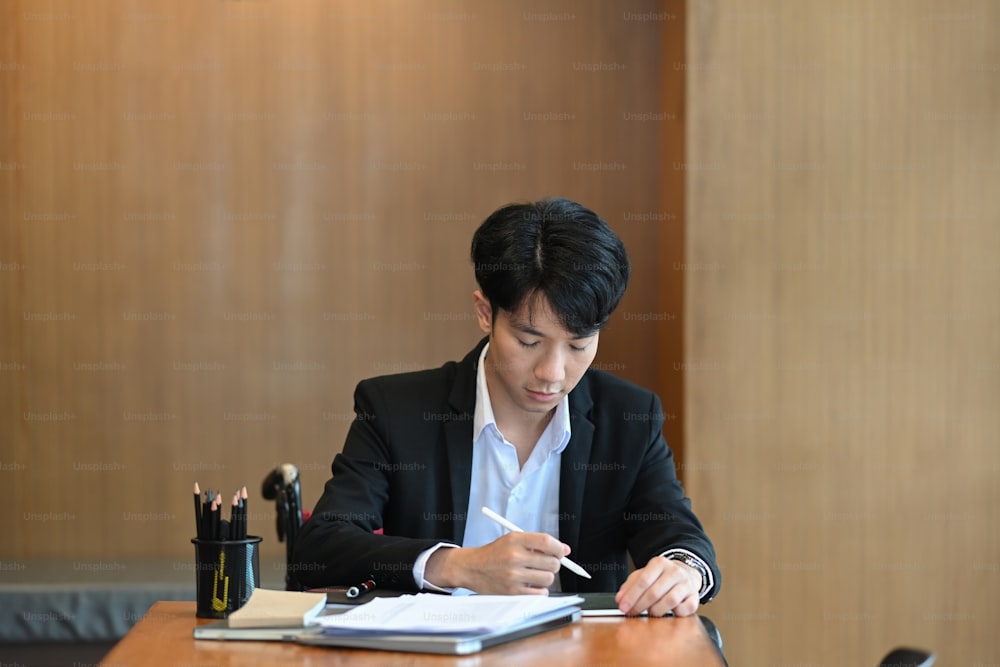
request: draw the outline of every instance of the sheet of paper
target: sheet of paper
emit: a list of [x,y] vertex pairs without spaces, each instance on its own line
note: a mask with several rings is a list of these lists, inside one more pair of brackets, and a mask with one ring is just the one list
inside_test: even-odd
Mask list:
[[495,596],[487,595],[455,596],[422,593],[392,598],[378,598],[338,615],[320,617],[318,623],[331,631],[352,631],[390,634],[395,633],[459,634],[497,631],[523,623],[540,614],[567,607],[578,606],[584,599],[577,596]]

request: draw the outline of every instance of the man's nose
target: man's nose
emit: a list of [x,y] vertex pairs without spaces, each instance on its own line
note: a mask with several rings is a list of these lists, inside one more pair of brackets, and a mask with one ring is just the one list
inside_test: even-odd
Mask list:
[[535,367],[535,374],[537,379],[549,385],[559,385],[565,378],[565,361],[563,355],[555,351],[546,354]]

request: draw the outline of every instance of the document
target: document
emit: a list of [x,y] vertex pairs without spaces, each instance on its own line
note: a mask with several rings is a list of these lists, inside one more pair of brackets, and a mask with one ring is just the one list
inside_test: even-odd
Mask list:
[[[579,595],[583,600],[581,607],[581,617],[619,616],[626,616],[619,609],[615,599],[616,593],[610,592],[604,593],[580,593]],[[643,611],[639,616],[648,616],[648,612]],[[669,612],[666,616],[673,616],[673,612]],[[567,594],[557,593],[556,595],[573,595]]]
[[320,617],[317,621],[326,635],[344,634],[374,636],[380,635],[423,634],[471,635],[497,632],[510,628],[530,625],[533,619],[549,619],[553,613],[577,607],[584,599],[578,596],[491,595],[451,596],[427,593],[390,598],[378,598],[340,614]]

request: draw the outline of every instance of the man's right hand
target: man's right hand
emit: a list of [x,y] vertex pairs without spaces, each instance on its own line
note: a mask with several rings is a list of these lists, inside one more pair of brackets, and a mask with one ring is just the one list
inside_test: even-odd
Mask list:
[[469,548],[446,548],[435,551],[428,560],[424,575],[425,581],[443,588],[465,588],[481,594],[536,594],[545,595],[560,569],[560,559],[569,554],[570,548],[553,537],[543,533],[523,533],[509,533],[484,546]]

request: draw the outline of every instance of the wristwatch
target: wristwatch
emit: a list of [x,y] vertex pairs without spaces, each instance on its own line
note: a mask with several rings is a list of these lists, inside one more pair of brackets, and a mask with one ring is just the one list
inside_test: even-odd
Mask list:
[[699,594],[703,593],[707,587],[708,581],[708,572],[706,567],[700,559],[686,553],[680,552],[675,552],[665,556],[670,560],[677,560],[695,569],[701,576],[701,585],[699,589]]

